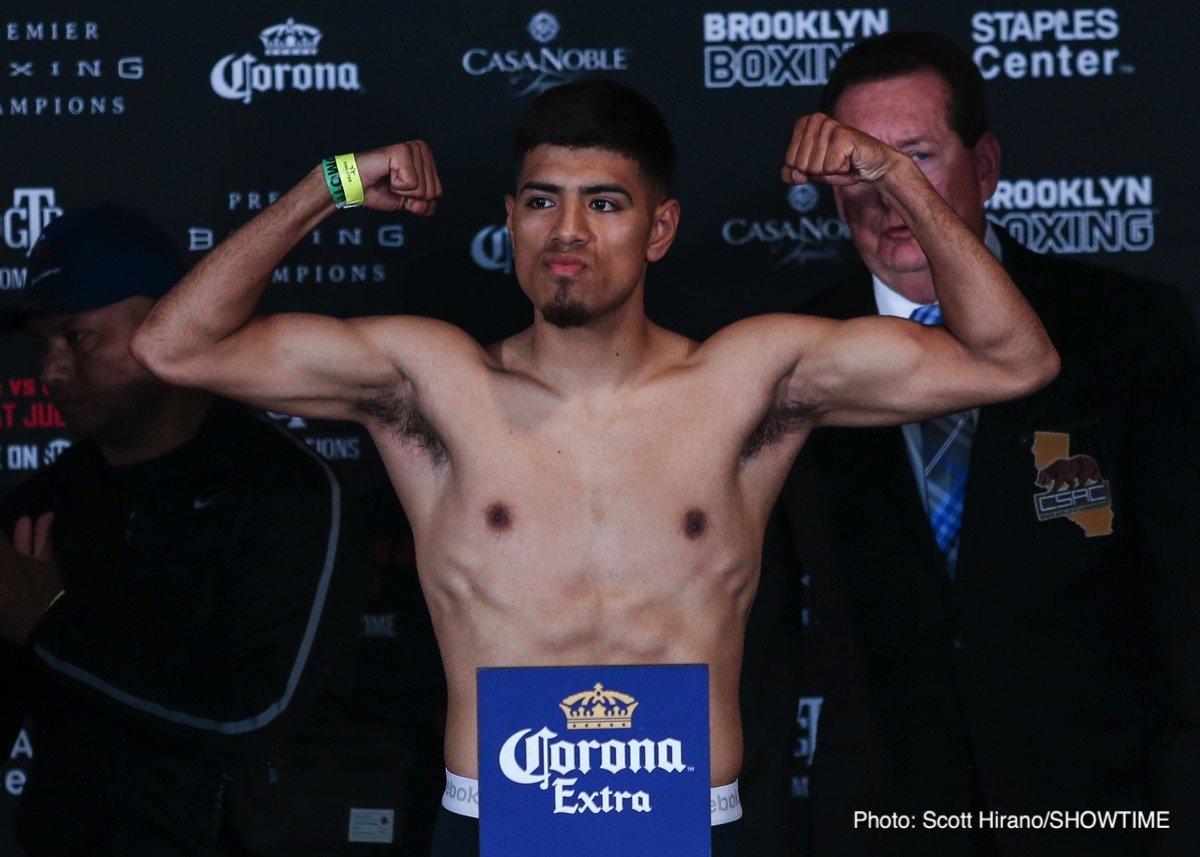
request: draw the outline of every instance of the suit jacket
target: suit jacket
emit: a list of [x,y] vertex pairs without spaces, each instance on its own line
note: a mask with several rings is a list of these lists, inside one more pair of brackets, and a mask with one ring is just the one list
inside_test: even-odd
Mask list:
[[[1194,325],[1180,295],[1166,287],[1067,260],[1032,254],[1002,234],[1003,264],[1041,317],[1062,358],[1062,374],[1045,389],[1021,400],[982,408],[974,441],[955,579],[948,577],[924,513],[900,429],[819,429],[805,448],[825,484],[840,578],[811,592],[814,617],[848,616],[849,637],[817,648],[839,653],[837,665],[807,664],[807,692],[825,695],[812,784],[816,853],[870,853],[881,841],[888,853],[968,854],[976,834],[964,829],[924,831],[927,822],[956,824],[948,814],[966,812],[977,829],[980,809],[1004,814],[1078,810],[1172,810],[1170,841],[1179,853],[1200,853],[1193,829],[1200,786],[1200,567],[1192,553],[1200,514],[1200,385]],[[1096,830],[994,830],[1002,854],[1151,854],[1150,833],[1129,828]],[[805,311],[840,319],[876,313],[869,275],[863,272],[819,296]],[[852,809],[902,812],[914,822],[912,831],[854,831]],[[793,521],[807,512],[796,504],[798,485],[790,479],[782,498]],[[1048,816],[1048,827],[1070,826],[1070,816]],[[813,633],[837,634],[838,622],[824,622]]]

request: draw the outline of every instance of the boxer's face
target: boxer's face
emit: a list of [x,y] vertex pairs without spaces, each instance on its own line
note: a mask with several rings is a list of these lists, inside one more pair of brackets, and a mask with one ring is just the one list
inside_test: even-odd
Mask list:
[[[985,230],[984,203],[995,189],[999,168],[999,148],[994,136],[988,132],[969,150],[948,123],[949,88],[934,72],[921,71],[892,78],[849,86],[837,101],[834,118],[869,134],[912,157],[935,189],[981,239]],[[889,207],[880,194],[866,184],[834,189],[839,210],[849,227],[856,248],[870,270],[892,288],[918,303],[929,303],[935,299],[928,263],[918,244],[895,210]]]
[[147,298],[134,297],[109,306],[68,315],[34,317],[27,325],[40,341],[42,364],[40,380],[49,388],[51,399],[62,414],[72,434],[78,437],[94,437],[102,443],[108,435],[125,431],[132,421],[149,412],[149,404],[162,393],[162,384],[132,358],[129,349],[131,337],[153,302]]
[[609,150],[541,145],[525,154],[515,194],[506,198],[507,222],[514,246],[514,265],[519,283],[541,317],[560,327],[580,326],[629,304],[630,297],[636,296],[638,311],[646,264],[663,257],[673,240],[678,218],[678,204],[656,192],[635,161]]

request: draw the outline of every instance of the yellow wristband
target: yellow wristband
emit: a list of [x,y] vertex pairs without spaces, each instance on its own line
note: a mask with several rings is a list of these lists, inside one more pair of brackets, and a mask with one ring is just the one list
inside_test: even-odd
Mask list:
[[335,155],[336,165],[342,188],[345,194],[344,207],[354,207],[361,206],[364,201],[364,191],[354,154]]
[[65,589],[60,589],[59,591],[52,599],[46,607],[43,613],[48,612],[65,594]]

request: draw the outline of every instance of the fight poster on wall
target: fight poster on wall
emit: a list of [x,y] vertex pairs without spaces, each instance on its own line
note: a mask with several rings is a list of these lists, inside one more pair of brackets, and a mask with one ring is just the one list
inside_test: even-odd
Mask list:
[[694,857],[710,853],[708,671],[705,665],[659,665],[649,666],[557,667],[480,669],[478,675],[481,853],[490,857],[533,857],[568,854],[580,856],[642,853],[668,857]]

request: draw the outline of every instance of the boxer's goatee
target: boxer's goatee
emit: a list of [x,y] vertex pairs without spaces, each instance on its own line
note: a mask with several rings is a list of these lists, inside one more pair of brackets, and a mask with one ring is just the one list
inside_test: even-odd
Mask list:
[[560,282],[560,286],[552,301],[542,307],[542,314],[546,321],[560,328],[564,329],[581,326],[591,319],[592,314],[582,301],[568,297],[567,293],[568,283]]

